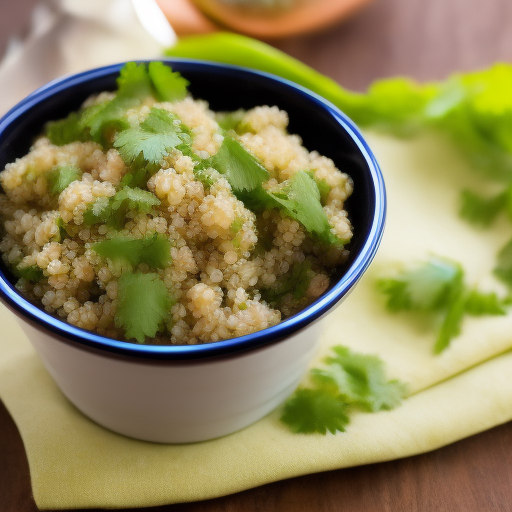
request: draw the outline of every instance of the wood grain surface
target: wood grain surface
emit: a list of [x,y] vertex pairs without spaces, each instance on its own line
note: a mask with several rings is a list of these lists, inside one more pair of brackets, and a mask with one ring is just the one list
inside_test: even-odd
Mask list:
[[[396,461],[306,476],[267,485],[233,495],[204,502],[173,505],[141,510],[160,512],[332,512],[336,511],[353,512],[379,511],[386,512],[479,512],[512,510],[512,422],[431,453]],[[407,75],[423,81],[443,78],[457,70],[471,70],[486,66],[498,60],[512,61],[512,0],[377,0],[365,10],[344,24],[315,35],[280,42],[279,47],[350,88],[363,91],[373,79],[395,75]],[[16,427],[5,408],[0,403],[0,512],[33,512],[37,510],[31,495],[29,471],[23,445]],[[6,46],[8,38],[23,31],[35,0],[0,0],[0,55]]]

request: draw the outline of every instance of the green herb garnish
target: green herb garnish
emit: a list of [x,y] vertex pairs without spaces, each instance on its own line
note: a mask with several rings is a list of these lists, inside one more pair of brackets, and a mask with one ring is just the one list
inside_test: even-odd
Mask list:
[[464,283],[464,272],[460,264],[444,259],[433,257],[429,261],[404,270],[394,277],[381,279],[377,283],[380,290],[386,297],[386,304],[388,309],[393,312],[406,311],[417,311],[425,313],[435,314],[440,320],[440,324],[436,343],[433,351],[438,354],[448,347],[451,340],[460,334],[462,321],[465,315],[479,316],[486,315],[502,315],[506,313],[503,309],[504,302],[493,293],[485,294],[474,289],[470,291]]
[[399,405],[406,394],[406,387],[400,380],[387,380],[383,361],[376,356],[356,353],[343,346],[337,346],[333,348],[334,355],[325,359],[326,367],[321,369],[314,369],[310,371],[311,387],[299,388],[285,404],[281,420],[289,426],[292,431],[299,433],[321,433],[343,431],[348,423],[350,411],[357,408],[370,412],[393,409]]
[[120,276],[118,283],[118,304],[115,315],[115,323],[117,327],[123,328],[127,339],[135,339],[140,343],[144,343],[146,337],[154,337],[169,314],[169,310],[172,304],[168,291],[164,283],[156,273],[126,272]]
[[144,214],[150,213],[154,206],[160,205],[160,200],[151,192],[136,188],[125,186],[113,196],[109,198],[103,197],[96,200],[84,213],[84,223],[87,225],[92,225],[100,223],[106,223],[107,225],[116,229],[123,229],[126,215],[129,211],[133,211]]
[[81,179],[82,173],[80,169],[72,165],[67,165],[65,166],[59,166],[52,169],[46,174],[49,192],[53,195],[57,196],[70,184],[74,181]]
[[120,235],[95,243],[92,247],[95,252],[102,257],[110,259],[115,264],[123,266],[128,265],[135,269],[139,264],[147,264],[151,269],[165,268],[170,264],[171,260],[170,250],[171,248],[171,243],[166,235],[154,233],[139,239],[133,238],[126,235]]

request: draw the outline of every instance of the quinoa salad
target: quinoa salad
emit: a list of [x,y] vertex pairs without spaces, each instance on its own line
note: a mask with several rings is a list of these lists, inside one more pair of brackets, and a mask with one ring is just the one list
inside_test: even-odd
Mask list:
[[259,106],[248,111],[212,112],[206,102],[190,97],[186,80],[162,62],[146,64],[129,63],[122,68],[115,92],[102,92],[87,99],[80,110],[61,120],[49,122],[26,155],[7,165],[0,175],[1,254],[20,294],[47,312],[75,326],[118,340],[159,345],[208,343],[245,335],[274,325],[310,304],[328,289],[333,272],[347,259],[352,230],[343,204],[352,192],[352,180],[329,159],[305,148],[299,136],[287,133],[288,114],[275,106]]

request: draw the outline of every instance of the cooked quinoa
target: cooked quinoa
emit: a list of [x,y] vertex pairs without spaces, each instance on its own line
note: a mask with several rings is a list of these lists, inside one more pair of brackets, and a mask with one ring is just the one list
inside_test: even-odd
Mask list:
[[[167,94],[161,88],[134,101],[122,103],[118,120],[107,116],[105,108],[123,97],[121,80],[118,93],[103,92],[88,99],[78,115],[81,132],[76,130],[77,115],[47,125],[45,133],[36,140],[28,154],[7,165],[1,174],[0,212],[3,228],[0,250],[4,261],[16,277],[16,289],[38,306],[73,325],[115,339],[160,344],[192,344],[213,342],[245,335],[276,324],[310,304],[329,287],[331,274],[349,255],[345,246],[353,236],[344,203],[352,191],[352,180],[335,166],[333,161],[303,147],[299,136],[287,134],[288,114],[275,106],[260,106],[244,112],[214,113],[204,101],[194,99],[186,92]],[[127,293],[136,289],[154,291],[162,299],[141,307],[141,316],[151,318],[154,326],[129,326],[132,303]],[[314,186],[312,209],[328,228],[321,233],[293,201],[301,179],[302,187]],[[265,178],[260,185],[248,174],[241,185],[233,163],[250,165]],[[153,163],[146,145],[154,140],[155,145],[164,139],[164,153]],[[125,85],[135,70],[147,72],[143,65],[130,64],[124,72]],[[90,114],[104,113],[95,126],[90,120]],[[76,141],[65,131],[75,122]],[[172,72],[167,68],[154,66],[168,77]],[[173,73],[181,87],[185,80]],[[154,128],[164,126],[164,136]]]

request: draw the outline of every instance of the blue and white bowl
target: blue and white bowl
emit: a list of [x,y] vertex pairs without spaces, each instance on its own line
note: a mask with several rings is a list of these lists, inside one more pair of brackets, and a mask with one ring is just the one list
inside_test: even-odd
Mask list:
[[[201,345],[165,346],[140,345],[106,338],[63,322],[35,306],[17,292],[4,265],[0,263],[0,300],[14,313],[50,373],[66,397],[85,414],[104,427],[133,438],[166,443],[181,443],[207,440],[234,432],[260,419],[284,401],[299,384],[317,347],[321,325],[317,320],[328,313],[346,297],[367,269],[377,250],[383,232],[386,206],[384,182],[376,160],[357,128],[343,113],[315,94],[290,82],[271,75],[236,67],[191,60],[164,60],[191,82],[190,90],[194,97],[207,100],[214,111],[246,109],[259,105],[275,105],[288,112],[290,120],[289,131],[301,135],[305,147],[333,159],[338,168],[350,175],[354,182],[354,192],[346,204],[354,232],[348,261],[339,269],[329,289],[318,299],[299,313],[270,328],[238,338]],[[90,94],[116,88],[116,80],[123,63],[89,71],[57,80],[37,90],[17,105],[0,120],[0,171],[8,163],[25,154],[48,120],[61,118],[79,107]]]

